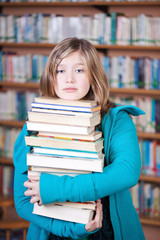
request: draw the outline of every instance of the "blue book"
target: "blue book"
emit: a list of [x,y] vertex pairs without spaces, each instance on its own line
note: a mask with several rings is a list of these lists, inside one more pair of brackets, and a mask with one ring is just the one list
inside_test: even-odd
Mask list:
[[48,56],[43,56],[43,70],[45,66],[48,59]]
[[160,176],[160,145],[158,144],[156,151],[156,156],[157,154],[156,161],[157,159],[156,164],[156,168],[157,172],[156,170],[157,174],[155,175]]
[[158,83],[158,89],[160,89],[160,58],[158,61],[158,69],[157,73]]
[[114,45],[116,44],[116,21],[117,13],[116,12],[112,12],[111,15],[111,44]]
[[37,20],[37,37],[36,41],[39,42],[43,41],[42,40],[42,32],[43,18],[43,14],[42,13],[38,13]]
[[156,112],[155,110],[156,116],[156,120],[155,118],[156,122],[156,132],[160,132],[160,100],[156,100]]
[[104,58],[104,62],[103,62],[104,64],[104,68],[107,75],[108,79],[110,78],[110,60],[108,56],[105,56]]
[[141,56],[138,60],[138,75],[139,73],[138,78],[138,87],[140,88],[144,88],[145,83],[144,80],[144,58],[142,57]]
[[38,55],[36,54],[35,53],[32,57],[32,76],[33,82],[37,82],[37,73],[38,75],[37,71],[37,67]]
[[33,152],[37,154],[42,154],[47,155],[58,156],[73,157],[93,159],[98,159],[104,157],[104,154],[102,154],[102,151],[97,152],[91,151],[86,151],[70,149],[61,149],[55,148],[39,147],[33,147]]
[[158,59],[153,59],[151,60],[152,66],[152,77],[151,81],[152,79],[151,84],[151,88],[153,89],[157,89],[158,87]]
[[123,71],[124,57],[123,56],[119,56],[118,59],[118,67],[119,73],[118,71],[118,76],[119,80],[118,78],[119,83],[119,87],[122,88],[124,87],[123,76]]
[[147,140],[145,142],[145,152],[146,150],[145,157],[145,172],[147,175],[150,169],[150,142],[151,141]]
[[156,115],[156,101],[157,100],[153,99],[151,101],[151,122],[153,130],[155,130]]
[[135,88],[138,88],[138,78],[139,74],[138,67],[138,59],[135,59],[134,62],[134,84]]

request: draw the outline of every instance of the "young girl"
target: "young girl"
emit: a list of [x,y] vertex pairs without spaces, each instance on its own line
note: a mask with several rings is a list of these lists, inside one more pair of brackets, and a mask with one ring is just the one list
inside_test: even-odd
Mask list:
[[[14,189],[15,205],[18,213],[21,217],[31,222],[27,235],[27,239],[76,239],[82,238],[100,240],[141,240],[145,239],[137,213],[133,206],[131,197],[128,189],[135,185],[139,178],[141,170],[141,160],[137,136],[135,127],[129,115],[135,115],[144,114],[144,112],[133,106],[121,106],[115,105],[109,101],[109,89],[107,77],[104,69],[100,61],[96,50],[88,41],[75,38],[68,38],[59,43],[53,50],[49,57],[41,78],[40,85],[40,92],[42,96],[56,97],[71,100],[88,99],[97,101],[101,106],[102,121],[98,129],[103,132],[104,142],[105,164],[103,173],[96,173],[82,175],[78,175],[74,177],[67,176],[59,177],[55,175],[45,174],[41,174],[40,179],[36,178],[27,179],[26,153],[30,151],[30,147],[26,147],[24,138],[27,132],[25,125],[15,144],[14,150],[15,180]],[[33,204],[38,201],[44,204],[55,202],[57,201],[62,202],[68,200],[74,202],[80,201],[80,202],[97,200],[97,209],[95,219],[84,226],[83,224],[77,224],[39,216],[32,214]]]

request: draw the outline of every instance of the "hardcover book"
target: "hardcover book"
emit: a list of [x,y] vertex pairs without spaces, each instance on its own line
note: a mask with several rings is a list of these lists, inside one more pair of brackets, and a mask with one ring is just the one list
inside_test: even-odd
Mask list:
[[85,209],[77,207],[71,207],[61,204],[63,203],[57,204],[48,204],[39,206],[36,202],[34,205],[33,213],[36,214],[52,218],[54,218],[67,221],[75,222],[85,224],[91,220],[92,220],[94,215],[95,211],[91,209]]
[[60,157],[44,155],[31,153],[28,153],[27,156],[27,165],[30,166],[49,167],[55,168],[72,169],[78,170],[89,171],[101,172],[103,171],[104,163],[104,159],[90,159],[82,158],[64,157]]
[[86,117],[80,116],[73,116],[58,114],[49,113],[33,112],[29,111],[28,114],[29,121],[34,122],[48,123],[57,124],[65,124],[77,126],[88,126],[92,127],[97,125],[99,124],[101,119],[100,114],[96,114],[96,115],[92,117],[93,116],[89,117],[85,116]]
[[43,154],[55,156],[75,157],[82,158],[89,158],[98,159],[104,157],[104,155],[101,149],[99,152],[95,151],[85,151],[69,149],[59,148],[40,147],[36,147],[34,146],[32,150],[33,152],[34,153],[39,154]]
[[78,150],[87,151],[96,151],[98,152],[103,149],[103,138],[97,140],[93,142],[81,141],[73,140],[61,139],[49,137],[40,137],[32,135],[30,136],[25,136],[26,145],[32,146],[36,146],[52,148],[58,148],[63,149],[61,148],[68,149]]
[[85,135],[89,134],[94,131],[94,127],[82,126],[76,126],[57,124],[46,123],[34,122],[27,121],[27,130],[32,131],[42,131],[63,133],[72,134],[80,134]]
[[44,132],[39,131],[39,134],[38,132],[37,136],[46,137],[51,137],[63,139],[77,140],[84,141],[95,141],[101,138],[102,136],[102,132],[100,131],[94,131],[90,134],[87,135],[73,134],[60,133]]

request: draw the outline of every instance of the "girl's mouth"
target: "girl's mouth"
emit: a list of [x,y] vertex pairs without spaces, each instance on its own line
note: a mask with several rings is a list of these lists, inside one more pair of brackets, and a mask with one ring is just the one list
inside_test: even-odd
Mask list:
[[77,91],[77,88],[69,87],[71,88],[64,88],[63,90],[68,93],[71,93]]

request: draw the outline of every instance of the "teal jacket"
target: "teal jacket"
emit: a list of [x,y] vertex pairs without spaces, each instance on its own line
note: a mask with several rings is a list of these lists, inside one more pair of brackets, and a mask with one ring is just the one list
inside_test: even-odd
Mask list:
[[[145,239],[139,219],[135,209],[133,205],[130,193],[128,189],[137,184],[141,170],[141,160],[137,135],[135,127],[129,114],[137,116],[145,113],[136,107],[127,105],[128,106],[118,106],[111,109],[109,113],[104,116],[100,127],[104,136],[104,147],[105,157],[107,165],[104,169],[103,173],[96,173],[74,176],[76,177],[64,176],[60,177],[55,175],[41,174],[40,181],[40,195],[44,204],[58,201],[63,202],[67,200],[75,202],[78,201],[82,201],[96,200],[105,196],[109,196],[110,202],[110,210],[111,220],[114,232],[114,240],[143,240]],[[24,125],[23,129],[16,141],[14,148],[14,152],[13,156],[15,169],[14,195],[15,205],[17,212],[21,217],[31,222],[26,239],[43,240],[48,238],[50,232],[63,237],[69,237],[75,239],[86,237],[89,233],[85,229],[83,224],[77,224],[39,216],[32,214],[33,206],[30,202],[30,197],[23,196],[26,189],[23,184],[27,179],[26,153],[30,150],[30,147],[26,147],[24,138],[27,134],[26,125]]]

